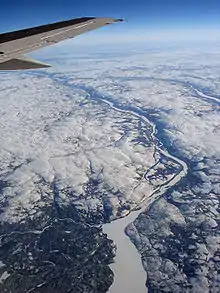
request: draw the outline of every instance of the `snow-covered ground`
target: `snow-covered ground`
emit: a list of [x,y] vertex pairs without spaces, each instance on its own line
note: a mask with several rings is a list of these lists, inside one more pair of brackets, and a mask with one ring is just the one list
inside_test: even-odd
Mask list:
[[[196,49],[190,46],[182,48],[150,48],[145,44],[138,44],[125,49],[121,47],[111,48],[89,48],[70,53],[60,52],[53,60],[45,51],[45,61],[55,64],[50,70],[21,73],[2,73],[0,89],[0,169],[1,211],[0,218],[2,222],[19,222],[34,218],[43,213],[43,207],[51,206],[55,202],[61,207],[75,207],[81,221],[95,225],[127,215],[131,209],[137,207],[145,198],[145,204],[152,193],[179,172],[171,157],[164,157],[163,149],[188,164],[188,175],[178,184],[163,194],[161,198],[149,199],[150,206],[126,229],[141,255],[147,275],[147,285],[150,292],[219,292],[219,279],[217,268],[219,253],[218,206],[220,187],[220,150],[219,145],[220,127],[219,104],[220,64],[219,45],[210,44]],[[156,126],[156,140],[152,136],[153,128],[152,124]],[[161,145],[161,153],[155,146]],[[146,123],[145,116],[152,122]],[[69,44],[66,52],[70,50]]]

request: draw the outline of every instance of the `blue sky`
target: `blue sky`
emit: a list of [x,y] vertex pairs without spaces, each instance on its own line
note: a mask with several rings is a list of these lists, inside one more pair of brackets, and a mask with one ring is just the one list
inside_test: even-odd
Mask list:
[[0,13],[0,32],[18,29],[72,18],[84,16],[104,16],[120,18],[124,18],[127,22],[110,28],[113,33],[126,32],[138,30],[140,31],[145,29],[149,31],[157,29],[162,30],[189,30],[203,29],[207,30],[211,29],[220,30],[220,0],[131,0],[82,0],[78,1],[70,0],[17,0],[1,0]]
[[21,27],[33,25],[75,17],[88,16],[96,16],[123,17],[132,25],[142,26],[147,25],[151,27],[158,26],[156,27],[165,26],[167,27],[175,25],[182,27],[187,26],[220,26],[220,0],[131,0],[133,1],[125,0],[82,0],[78,1],[70,0],[17,0],[1,0],[0,17],[1,31],[5,30],[10,27]]

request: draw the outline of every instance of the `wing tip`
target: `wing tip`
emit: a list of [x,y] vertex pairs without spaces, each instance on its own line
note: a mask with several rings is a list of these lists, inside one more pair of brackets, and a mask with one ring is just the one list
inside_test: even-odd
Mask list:
[[123,22],[125,20],[121,18],[118,19],[115,19],[115,22]]
[[113,18],[96,18],[102,20],[103,22],[104,20],[106,24],[110,24],[115,23],[122,22],[125,20],[121,18],[117,19]]

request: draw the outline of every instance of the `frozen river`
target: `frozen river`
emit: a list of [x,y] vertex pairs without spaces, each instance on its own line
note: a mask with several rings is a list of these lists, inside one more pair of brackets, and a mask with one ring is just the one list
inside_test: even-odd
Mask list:
[[114,260],[115,262],[109,266],[114,273],[114,283],[110,288],[108,292],[111,293],[123,292],[130,293],[128,292],[146,293],[147,289],[145,286],[146,277],[146,273],[143,267],[141,262],[141,258],[138,252],[133,244],[128,237],[124,232],[125,227],[130,223],[134,221],[140,212],[141,211],[134,211],[127,216],[123,218],[117,220],[103,226],[103,232],[107,234],[108,238],[112,239],[117,246],[116,256]]
[[[140,255],[133,244],[125,233],[125,228],[137,218],[139,214],[145,210],[147,206],[148,206],[163,194],[166,190],[170,188],[180,181],[180,179],[186,175],[188,169],[186,163],[175,157],[162,148],[162,144],[158,143],[156,147],[158,152],[162,155],[173,160],[182,166],[181,171],[175,175],[172,179],[167,181],[163,186],[156,189],[153,194],[146,194],[146,199],[141,202],[141,209],[137,211],[133,211],[128,215],[123,218],[113,221],[110,223],[103,225],[103,232],[107,234],[109,238],[113,240],[117,247],[116,256],[113,263],[110,267],[114,273],[114,282],[108,292],[111,293],[117,293],[121,292],[132,293],[136,292],[139,293],[146,293],[147,289],[145,285],[147,276],[142,264]],[[139,117],[147,123],[153,125],[152,139],[157,142],[155,125],[144,116],[137,112],[127,109],[125,110],[119,107],[112,102],[104,99],[101,100],[107,103],[112,108],[121,112],[128,112],[134,116]]]

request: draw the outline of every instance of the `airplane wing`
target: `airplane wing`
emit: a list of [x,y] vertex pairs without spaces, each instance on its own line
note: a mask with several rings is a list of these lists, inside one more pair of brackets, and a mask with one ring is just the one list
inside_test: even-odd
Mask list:
[[11,70],[28,69],[49,67],[49,65],[28,58],[22,55],[33,51],[48,46],[55,44],[59,42],[76,36],[95,29],[115,22],[122,21],[121,19],[104,18],[86,17],[82,18],[78,18],[46,25],[40,26],[12,32],[0,34],[0,70]]

